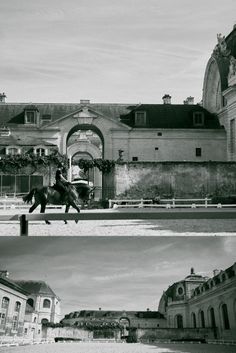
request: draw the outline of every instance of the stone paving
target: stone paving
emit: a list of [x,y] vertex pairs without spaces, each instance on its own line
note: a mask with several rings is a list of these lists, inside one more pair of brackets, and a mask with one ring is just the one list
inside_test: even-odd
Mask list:
[[219,345],[199,344],[165,344],[147,345],[143,344],[109,343],[105,343],[89,342],[87,343],[60,343],[37,345],[29,346],[7,347],[2,347],[0,352],[7,353],[75,353],[152,353],[150,352],[157,353],[235,353],[236,346]]

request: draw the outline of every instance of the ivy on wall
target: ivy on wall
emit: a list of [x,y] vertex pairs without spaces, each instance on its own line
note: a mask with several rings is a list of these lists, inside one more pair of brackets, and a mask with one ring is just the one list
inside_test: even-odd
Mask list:
[[0,162],[0,172],[7,173],[11,173],[15,174],[19,172],[22,168],[31,167],[32,169],[32,173],[34,173],[38,168],[42,167],[46,167],[52,165],[57,165],[61,163],[63,163],[66,167],[67,165],[67,157],[58,153],[58,151],[47,156],[38,156],[32,153],[31,154],[17,155],[8,155],[1,157]]
[[111,160],[100,159],[96,159],[90,160],[80,159],[78,162],[78,166],[86,172],[91,168],[96,167],[102,172],[105,173],[110,173],[113,169],[115,165],[115,161]]

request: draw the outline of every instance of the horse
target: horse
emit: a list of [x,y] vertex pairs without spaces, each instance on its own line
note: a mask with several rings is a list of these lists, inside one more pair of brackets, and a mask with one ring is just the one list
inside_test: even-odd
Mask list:
[[[62,201],[61,195],[54,186],[44,186],[40,188],[33,188],[28,194],[23,197],[23,201],[27,203],[31,203],[34,196],[34,201],[33,205],[29,208],[29,213],[32,213],[40,204],[41,206],[40,213],[45,213],[46,205],[48,204],[52,204],[56,205],[61,204],[66,205],[65,213],[68,213],[70,206],[76,209],[78,213],[80,212],[79,201],[88,201],[90,193],[93,191],[88,185],[82,184],[72,185],[71,184],[67,187],[67,191]],[[46,225],[51,223],[47,220],[45,220]],[[65,220],[65,225],[68,222]]]

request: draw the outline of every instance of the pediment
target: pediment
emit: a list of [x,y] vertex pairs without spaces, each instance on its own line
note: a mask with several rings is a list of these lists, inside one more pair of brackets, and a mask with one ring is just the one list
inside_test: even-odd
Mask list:
[[93,112],[87,107],[83,107],[82,109],[73,115],[73,118],[89,118],[93,119],[98,117],[98,115]]

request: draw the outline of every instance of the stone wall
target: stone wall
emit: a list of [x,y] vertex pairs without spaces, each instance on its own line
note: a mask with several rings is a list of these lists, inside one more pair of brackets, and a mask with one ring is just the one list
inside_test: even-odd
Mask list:
[[138,341],[144,341],[167,340],[203,340],[214,339],[214,330],[210,328],[206,328],[204,329],[200,328],[196,329],[186,328],[182,329],[168,328],[158,328],[154,329],[150,328],[145,328],[147,329],[140,329],[132,330],[131,335],[135,337]]
[[43,340],[50,342],[54,342],[55,338],[57,337],[64,338],[68,338],[82,340],[89,340],[93,338],[93,332],[79,328],[69,327],[58,327],[54,328],[50,327],[44,327],[42,336]]
[[223,196],[236,195],[236,162],[131,162],[116,165],[115,174],[115,194],[117,198],[123,197],[128,198],[153,198],[158,195],[165,197],[205,197],[211,195]]

